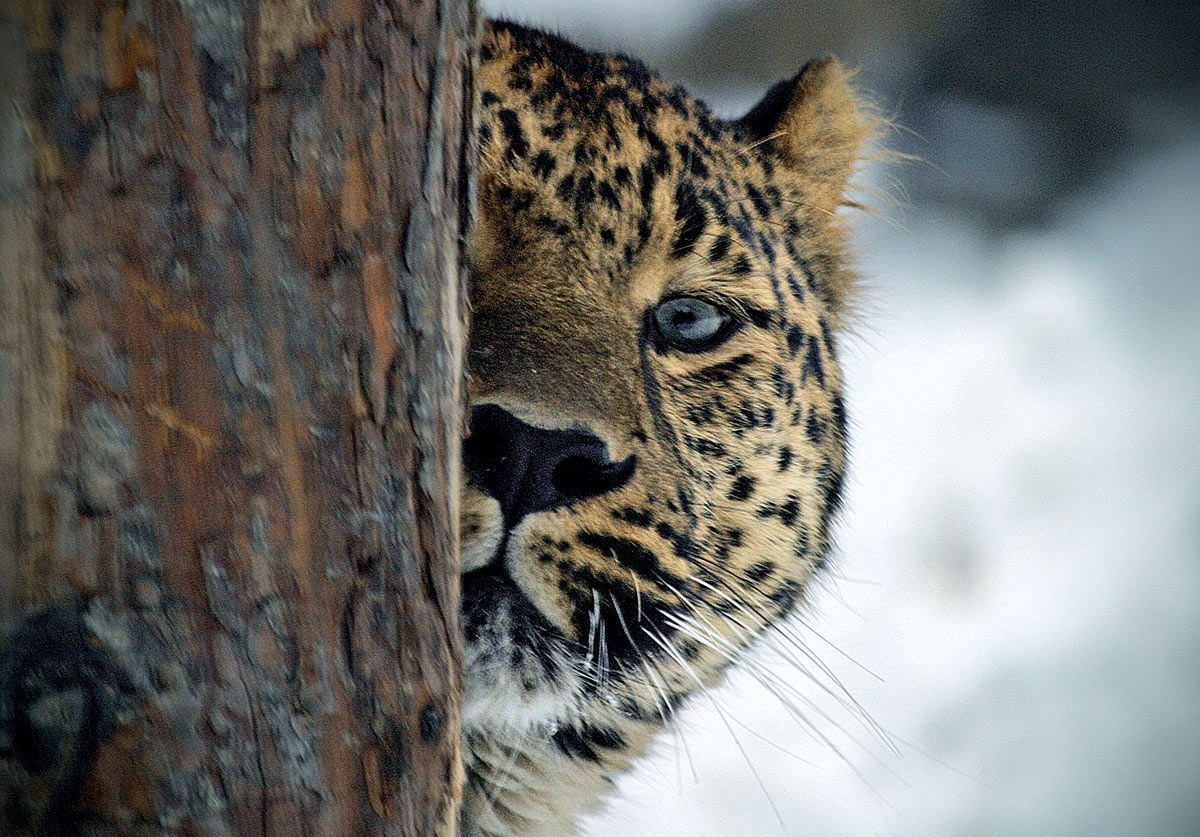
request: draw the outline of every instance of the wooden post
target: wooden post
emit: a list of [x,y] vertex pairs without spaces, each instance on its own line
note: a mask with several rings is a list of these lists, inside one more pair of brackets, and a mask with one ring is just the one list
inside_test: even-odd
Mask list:
[[455,835],[461,786],[458,496],[465,318],[462,245],[470,218],[477,13],[471,0],[30,0],[0,8],[0,833]]

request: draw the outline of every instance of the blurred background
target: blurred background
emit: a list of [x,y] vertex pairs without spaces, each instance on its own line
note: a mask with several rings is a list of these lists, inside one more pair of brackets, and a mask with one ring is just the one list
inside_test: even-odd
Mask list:
[[618,798],[588,825],[592,835],[1200,835],[1200,59],[1200,13],[1193,2],[1055,4],[945,0],[483,0],[486,12],[555,30],[591,47],[629,51],[686,85],[726,117],[739,115],[772,83],[820,53],[833,53],[860,70],[860,83],[898,123],[888,145],[923,161],[864,170],[863,193],[882,215],[859,218],[857,238],[866,285],[859,324],[843,351],[854,435],[852,471],[836,566],[815,591],[811,606],[709,700],[698,699],[648,762],[620,782]]

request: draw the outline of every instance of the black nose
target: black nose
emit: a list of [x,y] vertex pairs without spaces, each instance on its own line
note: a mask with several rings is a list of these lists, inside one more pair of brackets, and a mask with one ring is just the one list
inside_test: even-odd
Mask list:
[[605,444],[593,434],[578,430],[546,430],[529,425],[497,405],[482,405],[472,409],[470,432],[463,449],[464,463],[470,480],[499,501],[508,528],[526,515],[559,507],[613,490],[624,484],[634,472],[634,457],[617,462],[610,460]]

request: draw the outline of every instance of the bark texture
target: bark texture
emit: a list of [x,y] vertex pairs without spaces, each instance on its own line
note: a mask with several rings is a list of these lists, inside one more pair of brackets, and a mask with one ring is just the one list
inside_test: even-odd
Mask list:
[[461,791],[457,520],[465,305],[462,246],[472,203],[475,11],[472,0],[32,0],[0,11],[0,626],[0,832],[62,834],[453,834]]

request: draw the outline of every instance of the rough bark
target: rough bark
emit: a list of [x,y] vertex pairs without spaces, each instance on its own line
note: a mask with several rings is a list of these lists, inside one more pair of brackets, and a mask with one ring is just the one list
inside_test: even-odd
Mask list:
[[455,834],[461,786],[457,520],[465,304],[461,246],[470,217],[475,9],[472,0],[32,0],[0,9],[0,671],[0,832],[160,834]]

